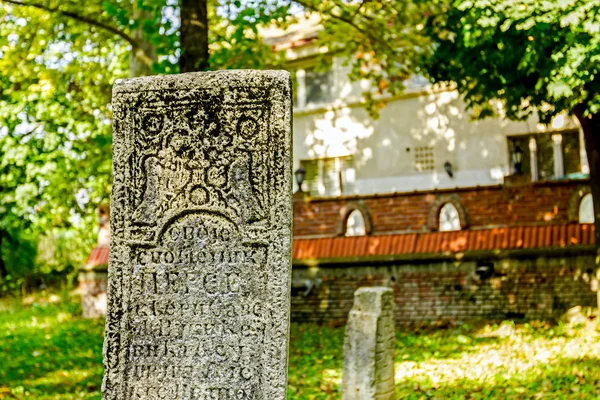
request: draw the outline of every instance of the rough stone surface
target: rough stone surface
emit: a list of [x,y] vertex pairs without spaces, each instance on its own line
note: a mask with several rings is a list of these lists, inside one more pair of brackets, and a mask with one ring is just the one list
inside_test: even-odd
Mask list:
[[343,400],[391,400],[395,399],[394,368],[395,337],[394,312],[394,298],[393,291],[386,287],[364,287],[358,289],[355,293],[354,305],[349,314],[344,343],[343,380],[342,396]]
[[291,176],[291,82],[289,74],[283,71],[223,71],[132,79],[116,83],[113,92],[114,142],[113,157],[114,183],[111,204],[111,242],[106,332],[104,348],[105,375],[103,385],[103,399],[254,399],[277,400],[286,398],[291,260]]

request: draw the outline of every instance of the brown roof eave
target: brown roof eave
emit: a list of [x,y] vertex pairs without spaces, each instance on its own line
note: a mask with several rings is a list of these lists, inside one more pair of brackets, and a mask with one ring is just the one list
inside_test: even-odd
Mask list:
[[433,262],[457,262],[480,261],[495,261],[512,258],[523,259],[537,258],[546,256],[551,257],[592,256],[596,254],[595,246],[591,245],[583,245],[579,246],[557,247],[501,250],[478,250],[454,253],[450,252],[390,255],[376,256],[347,257],[312,259],[293,259],[293,267],[298,268],[330,267],[340,267],[405,264],[425,264]]

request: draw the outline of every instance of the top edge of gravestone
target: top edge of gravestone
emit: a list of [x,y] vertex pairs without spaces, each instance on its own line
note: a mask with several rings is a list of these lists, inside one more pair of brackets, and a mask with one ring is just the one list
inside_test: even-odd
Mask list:
[[284,70],[221,70],[219,71],[197,72],[169,75],[158,75],[124,79],[120,79],[115,82],[112,93],[140,92],[157,90],[180,89],[204,87],[208,88],[234,86],[269,84],[273,85],[278,83],[286,85],[291,80],[291,76],[289,72]]
[[379,286],[375,286],[377,287],[362,287],[356,290],[355,294],[368,293],[378,293],[393,292],[393,290],[389,287]]

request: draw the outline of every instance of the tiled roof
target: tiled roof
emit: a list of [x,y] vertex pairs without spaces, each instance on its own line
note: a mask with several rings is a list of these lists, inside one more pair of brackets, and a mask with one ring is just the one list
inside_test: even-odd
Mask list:
[[108,264],[109,254],[109,248],[105,247],[96,247],[98,248],[93,248],[87,260],[86,265],[89,266],[105,265]]
[[[592,245],[594,241],[594,226],[590,224],[560,224],[562,225],[522,226],[448,232],[433,232],[353,237],[341,237],[302,239],[294,239],[292,256],[294,260],[311,259],[356,258],[362,257],[425,254],[455,253],[472,251],[548,248],[562,248],[585,245]],[[94,248],[87,260],[87,266],[108,264],[109,248]]]
[[307,259],[351,258],[362,257],[421,254],[454,253],[472,251],[548,248],[562,248],[571,246],[590,245],[594,244],[594,227],[590,224],[564,224],[560,225],[532,226],[523,226],[448,232],[435,232],[373,236],[324,238],[314,239],[296,239],[293,243],[293,260]]

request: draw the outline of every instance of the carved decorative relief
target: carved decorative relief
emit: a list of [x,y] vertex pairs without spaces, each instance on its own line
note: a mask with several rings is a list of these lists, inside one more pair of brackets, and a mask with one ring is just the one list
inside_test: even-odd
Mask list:
[[127,80],[114,88],[114,186],[111,204],[112,232],[105,356],[104,399],[284,399],[286,390],[287,342],[291,256],[291,102],[289,74],[282,72],[231,71]]

